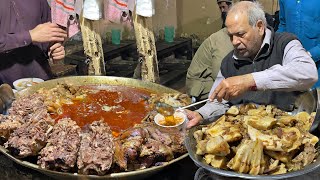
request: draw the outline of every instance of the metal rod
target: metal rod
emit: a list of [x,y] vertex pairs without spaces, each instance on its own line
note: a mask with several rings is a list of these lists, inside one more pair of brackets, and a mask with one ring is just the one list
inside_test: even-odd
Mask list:
[[190,104],[190,105],[178,108],[179,109],[185,109],[199,104],[209,101],[209,99],[207,99],[194,103]]

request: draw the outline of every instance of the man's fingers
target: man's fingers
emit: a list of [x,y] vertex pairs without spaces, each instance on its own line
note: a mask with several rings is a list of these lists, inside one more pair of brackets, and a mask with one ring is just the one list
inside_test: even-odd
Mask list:
[[51,51],[62,51],[64,48],[61,43],[56,43],[52,45],[49,49]]
[[217,96],[221,90],[221,83],[220,83],[210,96],[209,98],[211,102],[212,101],[216,98],[217,98]]
[[61,56],[55,56],[51,58],[55,61],[56,61],[64,59],[65,56],[63,55],[59,55]]
[[225,89],[221,89],[217,95],[216,94],[216,99],[220,102],[222,102],[222,100],[224,97],[226,93],[226,90]]
[[55,60],[59,60],[64,58],[65,56],[65,50],[64,52],[62,47],[61,49],[63,50],[61,50],[57,51],[59,50],[53,51],[52,52],[51,57]]
[[61,37],[66,38],[67,37],[67,33],[55,32],[53,32],[52,37]]
[[50,37],[48,42],[61,42],[65,40],[65,38],[63,37]]
[[198,124],[199,123],[195,120],[191,120],[193,121],[188,121],[187,126],[188,129]]
[[60,51],[54,52],[54,50],[51,54],[53,57],[56,56],[64,55],[66,53],[64,51]]
[[62,45],[58,43],[56,43],[52,45],[49,49],[49,51],[52,51],[58,48],[60,48],[58,47]]
[[51,31],[55,33],[59,33],[67,35],[66,34],[68,33],[66,31],[58,27],[54,27],[56,28],[52,28]]
[[230,92],[226,92],[223,98],[225,100],[229,101],[230,99]]

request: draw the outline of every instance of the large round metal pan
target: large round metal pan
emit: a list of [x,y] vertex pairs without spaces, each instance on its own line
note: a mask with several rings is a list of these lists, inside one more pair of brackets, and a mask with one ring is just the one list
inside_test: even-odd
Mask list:
[[[64,83],[72,85],[92,85],[96,86],[117,85],[139,88],[147,89],[154,93],[177,93],[178,91],[162,86],[158,84],[127,78],[114,77],[100,76],[74,76],[72,77],[68,77],[51,80],[41,83],[26,89],[22,91],[20,91],[18,95],[26,95],[34,93],[41,88],[49,89],[54,87],[60,83]],[[82,175],[75,173],[69,173],[54,171],[49,170],[40,168],[38,165],[31,163],[27,161],[21,160],[14,157],[2,146],[0,146],[0,151],[11,159],[15,162],[25,167],[33,169],[49,176],[59,179],[140,179],[145,178],[180,160],[188,156],[188,154],[185,154],[164,164],[160,166],[156,166],[140,170],[128,172],[112,173],[104,176],[88,175]]]
[[299,176],[315,170],[315,169],[319,168],[320,164],[320,156],[317,157],[316,161],[306,166],[301,170],[290,172],[284,174],[276,175],[253,175],[237,173],[238,172],[224,170],[212,167],[204,162],[202,156],[196,154],[196,145],[197,145],[196,141],[193,136],[193,133],[197,130],[201,129],[204,126],[196,126],[189,130],[185,140],[185,144],[188,151],[188,153],[191,159],[199,166],[205,169],[210,172],[223,176],[230,177],[234,177],[248,179],[270,180],[271,179],[282,179]]
[[106,179],[111,180],[118,180],[122,179],[126,180],[139,179],[145,179],[150,176],[160,171],[174,163],[188,156],[188,154],[185,154],[164,164],[160,166],[156,166],[140,170],[133,171],[127,172],[113,173],[106,175],[102,176],[92,175],[83,175],[75,173],[70,173],[54,171],[41,168],[38,165],[22,160],[16,158],[9,153],[7,149],[6,149],[2,146],[0,146],[0,151],[16,163],[25,167],[33,169],[39,172],[54,178],[59,179],[67,179],[74,180],[78,179],[85,180]]

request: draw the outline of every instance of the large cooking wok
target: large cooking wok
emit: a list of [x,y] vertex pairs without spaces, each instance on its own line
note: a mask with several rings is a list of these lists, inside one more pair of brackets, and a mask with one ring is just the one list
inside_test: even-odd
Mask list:
[[190,158],[194,161],[196,165],[203,168],[212,173],[214,173],[223,176],[230,177],[234,177],[248,179],[270,180],[271,179],[282,179],[299,176],[310,172],[320,167],[320,156],[317,157],[316,161],[306,166],[301,170],[289,172],[284,174],[276,175],[257,175],[243,174],[232,171],[231,171],[215,168],[203,162],[203,157],[199,155],[196,154],[196,147],[197,143],[193,136],[193,133],[197,130],[201,129],[204,126],[198,126],[191,129],[190,130],[185,140],[185,144],[189,154]]
[[[234,171],[230,171],[212,167],[204,162],[202,156],[196,154],[196,148],[197,142],[193,136],[194,132],[200,129],[205,126],[200,126],[194,127],[190,129],[185,139],[185,145],[189,154],[190,158],[194,161],[196,165],[205,169],[209,172],[220,175],[221,176],[241,178],[248,179],[270,180],[271,179],[282,179],[299,176],[303,175],[315,170],[320,167],[320,155],[318,155],[317,159],[312,163],[306,166],[301,170],[289,172],[284,174],[274,175],[258,175],[242,174]],[[298,96],[295,102],[295,110],[289,113],[294,114],[303,111],[310,113],[314,111],[319,111],[319,98],[316,93],[319,93],[319,90],[309,91]],[[312,132],[317,127],[311,127]],[[317,147],[320,148],[320,145],[318,141]]]
[[[97,76],[75,76],[71,77],[62,78],[46,81],[19,92],[18,96],[21,95],[28,95],[34,93],[41,88],[49,89],[55,87],[59,83],[64,83],[74,85],[93,85],[97,86],[101,85],[102,87],[105,85],[117,85],[133,87],[137,88],[141,88],[149,90],[155,93],[178,93],[174,90],[157,84],[128,78]],[[89,175],[81,175],[77,174],[54,171],[40,168],[38,165],[25,161],[18,159],[14,157],[2,146],[0,146],[0,151],[15,162],[21,165],[35,170],[45,174],[49,176],[54,177],[60,179],[139,179],[144,178],[153,174],[161,170],[167,166],[184,158],[188,156],[185,154],[163,165],[140,170],[133,171],[129,172],[113,173],[103,176]]]

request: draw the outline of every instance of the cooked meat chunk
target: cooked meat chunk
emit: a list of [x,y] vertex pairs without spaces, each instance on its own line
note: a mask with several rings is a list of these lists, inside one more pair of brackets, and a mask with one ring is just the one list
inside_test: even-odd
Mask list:
[[184,145],[184,137],[182,132],[175,130],[162,129],[156,126],[152,123],[144,123],[138,125],[123,132],[122,132],[117,140],[115,154],[115,162],[121,169],[128,170],[134,170],[138,169],[147,168],[153,165],[159,165],[164,162],[169,161],[173,159],[175,155],[180,155],[186,152]]
[[[173,159],[174,158],[173,153],[170,147],[167,146],[159,141],[154,140],[149,138],[145,144],[141,147],[140,157],[150,156],[155,158],[155,160],[162,161],[169,161]],[[157,162],[155,161],[151,161],[153,162],[145,165],[146,168],[151,166],[152,165],[154,164],[151,164]]]
[[177,132],[173,133],[170,133],[170,137],[172,141],[172,144],[168,146],[172,149],[172,153],[173,152],[175,156],[178,155],[180,155],[186,153],[187,151],[185,146],[184,143],[185,138],[183,133],[181,132]]
[[109,170],[111,166],[113,161],[114,149],[114,145],[112,133],[108,125],[102,121],[96,121],[89,125],[88,124],[88,129],[81,136],[81,143],[80,148],[78,153],[77,166],[78,164],[79,173],[84,174],[93,174],[104,175]]
[[133,161],[136,160],[139,155],[140,149],[142,144],[144,144],[144,139],[140,136],[136,136],[125,140],[122,145],[124,152],[124,153],[126,157],[129,161]]
[[21,117],[22,116],[10,115],[0,115],[0,137],[1,137],[6,140],[8,139],[11,133],[22,125],[23,121]]
[[298,154],[293,160],[292,158],[292,163],[290,163],[289,168],[291,170],[299,170],[306,166],[307,165],[313,162],[313,161],[317,155],[317,151],[314,146],[310,144],[306,144],[304,147],[303,151]]
[[184,145],[184,137],[183,133],[175,129],[172,129],[160,128],[150,124],[146,126],[151,138],[160,142],[170,147],[174,154],[182,154],[186,152],[186,149]]
[[162,133],[159,129],[154,126],[147,126],[146,128],[148,131],[152,139],[154,139],[161,142],[166,145],[170,145],[172,142],[171,138],[170,138],[169,134],[165,133]]
[[120,134],[120,139],[122,140],[127,139],[133,137],[140,136],[142,138],[148,138],[149,136],[148,131],[145,129],[141,127],[135,127],[130,129],[129,129],[125,131]]
[[230,152],[230,147],[228,143],[221,137],[223,136],[217,136],[215,137],[210,137],[206,145],[206,151],[207,153],[219,156],[225,156],[229,154]]
[[127,170],[127,156],[126,158],[125,153],[121,143],[118,139],[114,141],[115,148],[114,157],[114,162],[121,168],[119,169]]
[[20,158],[24,158],[24,157],[37,155],[40,150],[46,145],[48,137],[54,123],[54,121],[46,111],[42,109],[34,114],[28,122],[24,124],[13,132],[6,143],[5,142],[5,147],[10,150],[12,154]]
[[76,163],[78,150],[80,146],[80,134],[81,130],[79,126],[74,121],[69,118],[65,118],[60,120],[57,124],[55,124],[48,140],[47,146],[40,151],[39,156],[40,154],[37,164],[39,164],[41,168],[56,170],[67,171],[71,170],[75,167]]
[[44,103],[44,98],[42,95],[38,94],[32,94],[34,95],[23,96],[19,98],[12,103],[12,107],[8,110],[8,113],[11,115],[17,115],[22,117],[25,122],[29,121],[31,117],[37,111],[41,110],[45,110],[47,109]]
[[174,107],[180,107],[185,106],[191,103],[191,100],[187,94],[175,93],[164,93],[160,95],[158,94],[151,94],[151,96],[148,100],[148,102],[151,108],[154,109],[158,102],[163,103],[164,103]]

